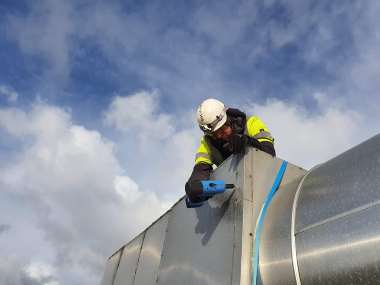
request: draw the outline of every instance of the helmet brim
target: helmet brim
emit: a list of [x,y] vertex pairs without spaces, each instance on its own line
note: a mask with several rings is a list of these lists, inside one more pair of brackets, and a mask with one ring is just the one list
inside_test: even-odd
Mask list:
[[214,132],[221,128],[226,122],[227,120],[227,115],[225,115],[222,119],[222,120],[217,123],[212,132]]
[[199,126],[203,132],[207,134],[211,134],[218,130],[219,129],[226,123],[227,119],[227,115],[225,113],[224,115],[215,125],[209,124],[199,125]]

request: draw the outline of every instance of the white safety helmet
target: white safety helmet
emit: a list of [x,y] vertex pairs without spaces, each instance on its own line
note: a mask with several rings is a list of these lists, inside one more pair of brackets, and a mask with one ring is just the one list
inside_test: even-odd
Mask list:
[[221,101],[214,99],[210,98],[202,102],[199,106],[197,110],[197,119],[200,129],[206,133],[211,134],[220,128],[226,123],[227,119],[226,109],[224,105]]

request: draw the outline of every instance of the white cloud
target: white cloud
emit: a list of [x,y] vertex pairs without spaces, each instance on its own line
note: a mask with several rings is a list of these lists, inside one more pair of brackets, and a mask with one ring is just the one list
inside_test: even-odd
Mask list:
[[349,148],[368,138],[371,134],[370,130],[363,132],[364,117],[356,111],[346,109],[338,102],[334,103],[323,94],[317,93],[314,96],[318,104],[316,112],[311,113],[305,108],[299,105],[274,99],[268,101],[264,104],[251,104],[248,110],[250,113],[259,115],[267,125],[275,138],[275,145],[278,156],[303,167],[310,168],[318,163],[322,163],[331,158],[338,155]]
[[0,224],[0,236],[3,232],[4,233],[8,232],[11,228],[12,227],[8,224]]
[[9,36],[17,42],[22,51],[28,54],[37,55],[48,60],[51,66],[49,71],[62,78],[66,78],[68,76],[70,69],[69,63],[70,59],[70,38],[75,30],[75,25],[73,17],[73,8],[68,1],[48,1],[44,0],[35,2],[30,6],[31,11],[26,17],[13,15],[8,17],[8,23],[7,27]]
[[115,179],[114,184],[116,192],[127,202],[130,203],[135,203],[143,194],[139,189],[138,185],[132,180],[129,177],[125,176],[116,176]]
[[23,276],[22,272],[20,272],[20,268],[23,264],[18,261],[15,257],[2,256],[0,259],[0,284],[5,284],[16,285],[21,284]]
[[173,130],[174,118],[169,115],[159,113],[159,96],[157,92],[152,92],[142,91],[135,94],[125,97],[116,96],[112,101],[110,106],[105,115],[105,121],[107,125],[112,126],[121,131],[131,134],[137,134],[140,139],[145,142],[150,139],[159,140],[165,139],[173,134]]
[[46,264],[38,263],[31,263],[23,270],[30,279],[35,281],[42,285],[59,285],[60,283],[53,277],[56,273],[56,270],[51,266]]
[[[14,261],[29,269],[28,279],[35,273],[47,271],[29,266],[36,263],[35,257],[42,258],[56,270],[53,281],[62,284],[92,284],[98,282],[103,272],[106,257],[150,223],[184,192],[184,183],[190,174],[197,145],[201,132],[197,127],[192,110],[175,121],[173,115],[159,111],[159,98],[156,93],[140,92],[126,97],[116,96],[104,114],[105,122],[121,131],[122,141],[112,142],[103,137],[98,131],[89,130],[72,122],[70,113],[60,108],[37,103],[28,111],[12,108],[0,109],[0,127],[19,140],[21,147],[16,157],[2,167],[0,177],[2,201],[8,204],[6,194],[22,201],[27,196],[27,202],[18,203],[24,211],[12,215],[10,206],[6,208],[10,218],[4,221],[11,226],[11,230],[3,233],[15,238],[27,235],[33,242],[33,248],[23,247],[23,257]],[[312,114],[302,107],[293,103],[270,99],[264,104],[251,104],[246,112],[262,116],[276,138],[276,148],[279,156],[303,167],[310,167],[340,153],[365,138],[356,135],[361,129],[363,118],[356,112],[345,109],[339,100],[333,103],[323,94],[314,94],[318,106],[317,112]],[[14,249],[8,242],[5,256],[0,258],[4,271],[9,270],[4,265]],[[151,134],[152,127],[166,130],[163,136]],[[129,148],[140,144],[145,135],[149,137],[143,148]],[[127,155],[116,158],[117,151],[124,149]],[[20,278],[25,278],[25,271],[17,273]],[[28,227],[21,223],[28,219]],[[169,118],[165,123],[158,118]],[[36,228],[41,233],[36,233],[30,228]]]
[[[49,260],[55,268],[59,268],[57,275],[57,282],[75,284],[97,284],[103,272],[106,258],[114,250],[130,239],[166,210],[169,205],[167,201],[146,189],[142,189],[128,176],[116,157],[114,143],[104,138],[99,132],[87,129],[82,126],[74,124],[69,113],[59,108],[38,103],[26,112],[15,107],[0,109],[0,128],[7,130],[8,134],[20,142],[19,152],[8,162],[3,164],[0,172],[1,200],[10,195],[20,206],[27,197],[28,202],[23,211],[7,221],[13,228],[8,234],[18,233],[19,240],[29,234],[28,240],[34,240],[33,246],[24,248],[23,256],[31,260],[42,257]],[[33,233],[28,227],[40,228],[41,236]],[[29,227],[21,226],[24,219],[29,221]],[[36,255],[34,248],[44,248]],[[0,259],[4,260],[7,255],[3,255]],[[15,244],[23,241],[14,240]],[[11,254],[11,247],[6,254]],[[120,197],[121,192],[126,198]]]
[[[71,68],[73,37],[97,42],[113,65],[120,67],[120,73],[132,70],[151,86],[157,86],[179,104],[198,100],[206,94],[217,94],[233,102],[232,94],[243,93],[235,88],[245,88],[243,82],[226,76],[234,75],[236,61],[226,69],[225,62],[233,49],[233,57],[246,59],[244,53],[251,53],[250,63],[272,51],[268,47],[279,49],[290,43],[297,45],[313,27],[311,40],[303,41],[299,50],[307,64],[324,64],[337,75],[338,81],[322,89],[328,95],[314,94],[318,109],[312,113],[301,105],[274,99],[262,104],[252,104],[247,111],[261,116],[275,136],[278,156],[307,168],[326,160],[369,137],[374,129],[378,133],[379,64],[379,52],[378,20],[379,4],[375,1],[343,7],[331,14],[316,6],[317,11],[309,11],[309,3],[302,1],[285,2],[292,17],[285,26],[274,21],[261,25],[252,7],[233,3],[233,14],[225,3],[216,4],[217,10],[204,6],[184,20],[191,26],[166,28],[166,22],[155,18],[156,10],[151,8],[127,14],[119,7],[102,3],[85,5],[87,9],[77,12],[69,1],[43,1],[33,4],[32,12],[25,17],[9,16],[9,34],[26,54],[36,55],[48,60],[54,75],[67,77]],[[196,125],[192,112],[176,116],[161,110],[159,101],[162,96],[156,92],[142,91],[128,96],[116,96],[104,115],[107,126],[114,127],[122,133],[121,141],[111,142],[98,132],[73,123],[69,111],[48,105],[36,104],[28,111],[17,108],[0,109],[0,127],[21,145],[12,146],[19,151],[10,161],[3,161],[0,173],[0,202],[8,214],[10,230],[1,233],[0,247],[7,250],[0,258],[0,284],[22,284],[25,273],[15,269],[31,265],[28,259],[44,255],[57,269],[57,278],[63,284],[96,284],[104,269],[105,257],[153,220],[184,192],[183,186],[191,171],[200,132]],[[344,64],[338,66],[330,54],[336,44],[340,30],[334,30],[336,20],[348,11],[353,11],[356,21],[347,21],[354,29],[353,37],[356,54],[350,54]],[[17,92],[0,87],[0,91],[11,103],[17,100]],[[17,213],[4,203],[4,195],[16,196],[10,205],[19,205]],[[22,253],[22,257],[10,261],[12,251]],[[140,58],[148,52],[152,61]],[[27,236],[31,244],[24,243],[23,236]],[[157,26],[146,22],[146,18],[152,20]],[[365,112],[372,108],[371,116]],[[330,97],[340,97],[342,102]],[[229,24],[221,30],[224,22]],[[360,17],[355,16],[360,9]]]
[[159,109],[159,96],[157,92],[152,92],[142,91],[137,93],[122,97],[118,96],[113,99],[108,110],[104,113],[105,123],[118,129],[122,134],[122,141],[118,143],[123,160],[127,165],[131,165],[135,169],[140,170],[136,175],[136,179],[146,187],[157,194],[166,196],[173,201],[184,193],[184,184],[190,174],[193,164],[196,147],[201,133],[195,123],[193,111],[182,114],[177,118],[172,114],[163,113]]
[[219,51],[224,48],[233,46],[242,40],[247,28],[254,23],[257,16],[258,8],[254,2],[245,1],[237,4],[236,1],[218,1],[213,3],[205,2],[196,10],[192,18],[191,25],[194,30],[202,35],[206,35],[213,40],[212,47],[215,51]]
[[4,85],[0,85],[0,96],[5,96],[7,100],[11,103],[12,103],[16,102],[19,96],[19,94],[11,88]]

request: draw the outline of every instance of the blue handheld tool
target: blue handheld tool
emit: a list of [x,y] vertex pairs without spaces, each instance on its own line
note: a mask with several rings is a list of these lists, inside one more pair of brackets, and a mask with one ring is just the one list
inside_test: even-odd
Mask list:
[[220,180],[204,180],[202,181],[201,181],[203,188],[203,194],[201,194],[205,197],[208,197],[213,196],[213,195],[222,193],[227,189],[235,188],[233,184],[226,184],[224,181]]
[[186,204],[187,208],[194,208],[202,206],[204,202],[205,201],[210,198],[216,194],[218,194],[222,193],[227,189],[231,189],[235,187],[234,184],[226,184],[224,181],[220,180],[204,180],[202,181],[201,182],[202,186],[202,190],[203,190],[200,198],[203,199],[199,202],[191,202],[189,198],[187,196],[186,199]]

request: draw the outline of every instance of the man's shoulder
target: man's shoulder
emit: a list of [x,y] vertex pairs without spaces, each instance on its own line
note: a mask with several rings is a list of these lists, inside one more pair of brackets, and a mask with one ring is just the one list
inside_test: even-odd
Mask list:
[[227,115],[231,117],[244,117],[244,118],[246,117],[246,113],[236,108],[228,108],[226,111]]

